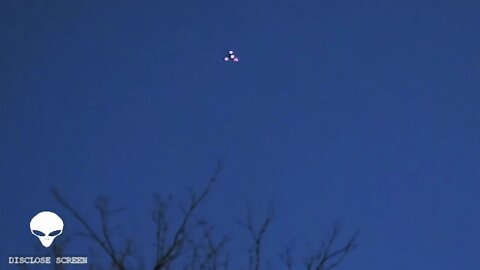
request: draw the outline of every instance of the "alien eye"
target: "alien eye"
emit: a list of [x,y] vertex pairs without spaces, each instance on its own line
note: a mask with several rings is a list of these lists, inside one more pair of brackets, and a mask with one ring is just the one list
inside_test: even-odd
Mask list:
[[50,235],[47,236],[51,236],[51,237],[59,235],[62,231],[61,230],[58,230],[54,231],[48,234]]
[[38,236],[44,236],[46,235],[42,232],[37,230],[32,230],[33,234],[34,234]]

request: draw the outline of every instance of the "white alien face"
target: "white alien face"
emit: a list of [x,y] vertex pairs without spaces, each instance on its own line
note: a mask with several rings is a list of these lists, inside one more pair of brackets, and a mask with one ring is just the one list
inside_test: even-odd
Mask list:
[[39,213],[33,217],[30,223],[30,227],[32,234],[38,237],[44,247],[49,247],[57,236],[59,236],[63,231],[64,224],[61,218],[57,214],[48,211],[44,211]]

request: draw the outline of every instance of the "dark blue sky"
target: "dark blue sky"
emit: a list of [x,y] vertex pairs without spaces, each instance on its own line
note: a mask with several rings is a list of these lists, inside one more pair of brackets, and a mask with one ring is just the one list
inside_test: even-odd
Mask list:
[[[29,231],[28,223],[33,215],[45,209],[52,209],[61,215],[68,226],[75,222],[50,196],[49,189],[56,186],[86,215],[94,219],[93,198],[102,194],[110,196],[115,204],[128,206],[127,221],[136,233],[151,230],[148,218],[153,191],[184,197],[186,187],[201,187],[211,174],[219,157],[226,156],[225,170],[205,208],[212,218],[236,239],[246,238],[233,220],[243,216],[247,205],[254,205],[258,214],[273,200],[276,208],[276,219],[267,239],[274,262],[276,252],[294,239],[298,248],[322,238],[335,219],[342,219],[348,233],[358,228],[362,230],[359,248],[350,256],[341,269],[395,270],[400,269],[478,269],[480,210],[480,4],[473,0],[449,1],[332,1],[280,0],[230,1],[170,1],[79,1],[1,1],[0,6],[0,214],[2,237],[0,252],[3,267],[7,257],[15,254],[36,255],[33,246],[38,244]],[[225,51],[233,48],[242,60],[238,65],[222,62]],[[139,241],[148,251],[149,237],[140,236]]]

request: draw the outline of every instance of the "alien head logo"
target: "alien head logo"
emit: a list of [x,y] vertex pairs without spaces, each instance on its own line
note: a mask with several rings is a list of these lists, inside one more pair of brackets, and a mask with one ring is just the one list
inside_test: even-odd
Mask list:
[[49,247],[57,236],[59,236],[63,231],[64,224],[62,219],[56,214],[48,211],[44,211],[39,213],[33,217],[30,223],[30,227],[32,234],[38,237],[44,247]]

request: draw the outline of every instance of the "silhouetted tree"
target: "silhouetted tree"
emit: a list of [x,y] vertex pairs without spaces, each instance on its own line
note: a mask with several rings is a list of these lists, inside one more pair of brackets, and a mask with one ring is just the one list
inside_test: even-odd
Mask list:
[[[82,235],[89,238],[107,255],[109,263],[109,269],[122,270],[146,269],[163,270],[179,269],[184,270],[215,270],[242,269],[237,266],[232,267],[228,248],[229,238],[225,235],[219,237],[215,235],[215,228],[209,219],[196,217],[197,212],[212,190],[212,186],[216,183],[223,168],[220,160],[213,175],[199,194],[190,190],[190,197],[187,205],[182,207],[180,219],[176,227],[167,213],[172,205],[172,197],[163,198],[159,195],[155,196],[155,206],[151,216],[155,229],[153,254],[155,258],[153,265],[149,266],[134,253],[134,242],[127,238],[121,245],[114,241],[115,237],[109,221],[111,216],[126,209],[123,208],[111,208],[108,198],[100,197],[94,202],[99,216],[100,227],[95,229],[78,210],[65,199],[58,190],[53,190],[53,196],[83,227]],[[291,248],[287,248],[280,254],[279,258],[287,270],[297,269],[316,270],[330,270],[336,268],[354,248],[357,242],[358,232],[354,233],[346,242],[339,244],[340,225],[336,223],[327,239],[318,250],[300,259],[300,264],[295,260]],[[266,234],[274,218],[273,208],[271,206],[264,218],[259,222],[254,222],[250,208],[248,209],[246,219],[238,222],[248,233],[250,240],[250,245],[248,249],[248,270],[259,270],[263,268],[263,245]],[[53,250],[56,256],[63,255],[62,244],[56,244]],[[99,265],[89,265],[89,269],[104,269]],[[57,265],[57,270],[64,269],[61,265]]]

